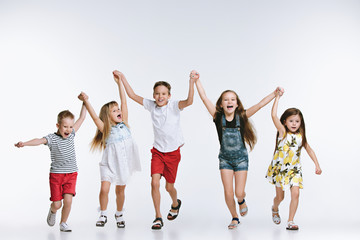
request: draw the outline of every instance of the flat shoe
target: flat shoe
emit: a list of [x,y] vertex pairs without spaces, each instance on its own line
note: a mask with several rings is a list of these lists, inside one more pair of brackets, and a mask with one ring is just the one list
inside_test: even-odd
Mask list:
[[177,210],[177,212],[175,212],[169,211],[168,216],[167,214],[167,219],[171,221],[177,218],[177,216],[178,216],[181,205],[181,200],[179,199],[177,199],[178,205],[175,207],[174,208],[171,204],[171,210]]
[[164,225],[163,222],[162,218],[156,218],[153,222],[152,229],[155,230],[160,230],[163,226]]
[[239,218],[232,218],[232,221],[237,221],[237,223],[231,223],[228,225],[228,229],[233,229],[237,228],[237,227],[240,223]]

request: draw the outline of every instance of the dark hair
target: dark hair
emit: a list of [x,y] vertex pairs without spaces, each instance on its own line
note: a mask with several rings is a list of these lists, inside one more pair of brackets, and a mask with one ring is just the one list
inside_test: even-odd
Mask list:
[[223,108],[221,106],[222,99],[224,94],[230,92],[235,94],[238,106],[235,113],[239,115],[241,124],[240,125],[240,129],[243,140],[249,145],[251,151],[253,149],[257,141],[257,138],[255,133],[255,129],[250,121],[246,115],[246,111],[243,106],[237,94],[237,93],[232,90],[227,90],[223,92],[222,93],[216,103],[216,114],[223,114],[224,112]]
[[[295,115],[297,115],[300,117],[300,121],[301,119],[299,130],[298,128],[297,133],[300,133],[302,137],[302,147],[305,147],[307,143],[305,127],[305,124],[302,112],[299,109],[295,108],[289,108],[285,110],[285,112],[281,115],[280,120],[280,121],[284,126],[287,134],[289,131],[290,130],[286,127],[285,123],[288,117]],[[277,132],[276,140],[276,142],[279,136],[279,132]],[[277,145],[275,148],[275,152],[277,147]]]
[[63,110],[65,111],[62,111],[58,114],[57,119],[57,123],[60,124],[61,124],[61,122],[64,118],[68,118],[73,119],[75,118],[73,114],[68,110]]
[[168,82],[164,81],[158,81],[154,84],[153,91],[155,91],[155,88],[159,86],[164,86],[168,89],[168,93],[171,94],[171,86]]

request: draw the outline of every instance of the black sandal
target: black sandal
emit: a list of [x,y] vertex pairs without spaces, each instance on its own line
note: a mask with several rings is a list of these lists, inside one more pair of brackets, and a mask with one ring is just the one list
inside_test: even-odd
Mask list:
[[99,227],[104,227],[107,222],[107,216],[103,215],[100,215],[100,218],[98,219],[103,218],[106,220],[99,220],[96,222],[96,226]]
[[164,225],[163,222],[162,218],[156,218],[153,222],[152,229],[156,230],[160,230],[163,226]]
[[177,199],[178,205],[175,207],[174,208],[171,204],[171,209],[173,210],[177,210],[177,212],[175,212],[169,211],[168,216],[167,214],[167,219],[171,221],[177,218],[177,216],[178,216],[181,205],[181,200],[179,199]]

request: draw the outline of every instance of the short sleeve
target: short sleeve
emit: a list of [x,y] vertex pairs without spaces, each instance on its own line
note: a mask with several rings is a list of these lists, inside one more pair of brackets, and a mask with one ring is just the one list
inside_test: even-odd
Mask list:
[[153,107],[154,103],[152,100],[148,99],[145,99],[144,97],[143,101],[143,105],[146,110],[151,111]]
[[46,145],[51,149],[52,144],[53,140],[52,142],[52,135],[54,134],[49,134],[46,136],[43,137],[47,140],[47,143],[43,144]]
[[172,100],[174,101],[170,101],[171,105],[171,108],[175,110],[175,111],[179,111],[179,112],[183,110],[184,109],[180,109],[179,106],[179,101],[181,100]]

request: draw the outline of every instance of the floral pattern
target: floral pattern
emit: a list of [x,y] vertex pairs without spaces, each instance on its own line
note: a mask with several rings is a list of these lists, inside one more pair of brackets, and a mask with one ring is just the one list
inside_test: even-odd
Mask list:
[[292,134],[294,133],[288,133],[282,138],[277,138],[277,147],[272,161],[268,169],[266,177],[270,183],[282,188],[283,190],[291,188],[293,186],[298,186],[301,190],[303,187],[302,170],[300,160],[302,137],[300,133]]

